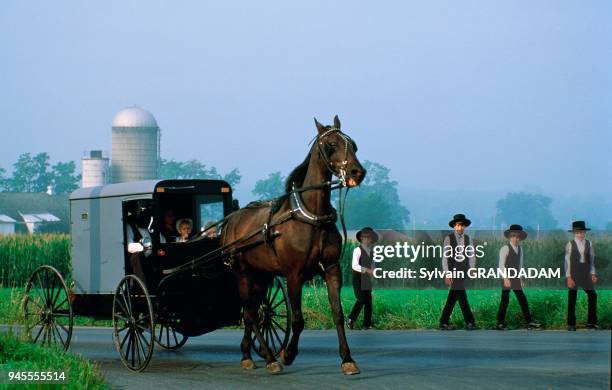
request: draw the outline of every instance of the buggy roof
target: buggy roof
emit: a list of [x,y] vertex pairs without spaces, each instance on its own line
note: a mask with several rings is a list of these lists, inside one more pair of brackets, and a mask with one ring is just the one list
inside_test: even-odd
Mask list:
[[214,183],[215,187],[220,186],[230,187],[224,180],[206,179],[177,179],[175,180],[154,180],[136,181],[112,184],[101,186],[84,188],[80,188],[74,191],[70,196],[70,200],[125,196],[144,194],[150,194],[154,193],[156,188],[160,183],[171,184],[195,184],[199,187],[204,184],[210,184]]
[[81,199],[86,199],[108,197],[131,195],[153,193],[156,186],[161,180],[147,180],[145,181],[137,181],[112,184],[101,186],[82,188],[75,190],[70,196],[70,200]]

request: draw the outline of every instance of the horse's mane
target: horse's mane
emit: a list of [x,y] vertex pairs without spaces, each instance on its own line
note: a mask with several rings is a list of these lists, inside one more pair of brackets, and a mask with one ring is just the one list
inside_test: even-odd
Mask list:
[[296,188],[301,187],[305,178],[308,169],[311,153],[309,152],[304,161],[295,168],[289,175],[286,180],[285,185],[285,193],[289,193],[292,189],[293,184],[295,183]]

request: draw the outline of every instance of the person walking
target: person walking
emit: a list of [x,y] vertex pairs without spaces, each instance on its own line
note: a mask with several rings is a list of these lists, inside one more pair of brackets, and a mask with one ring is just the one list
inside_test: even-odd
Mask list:
[[565,251],[565,267],[566,279],[568,290],[568,310],[567,319],[568,331],[576,331],[576,319],[575,310],[577,295],[577,290],[580,286],[586,293],[588,298],[588,306],[587,329],[599,329],[597,317],[597,295],[593,287],[598,281],[595,268],[595,254],[592,242],[586,239],[586,232],[592,229],[587,228],[584,221],[576,221],[572,223],[572,229],[568,231],[573,233],[574,237],[566,246]]
[[373,264],[371,253],[372,246],[378,241],[379,237],[377,233],[370,227],[365,227],[356,233],[356,237],[360,244],[353,252],[352,261],[352,279],[353,289],[356,299],[356,301],[347,319],[347,325],[350,329],[354,329],[354,324],[363,307],[364,309],[363,329],[368,329],[373,326],[372,319],[372,286]]
[[497,330],[508,330],[505,320],[506,314],[510,298],[510,291],[513,291],[518,301],[527,324],[528,329],[540,328],[540,324],[534,321],[530,312],[526,296],[523,291],[523,280],[518,275],[519,271],[523,268],[524,260],[524,254],[523,249],[520,244],[529,235],[523,229],[521,225],[513,224],[504,232],[504,236],[509,240],[508,244],[501,247],[499,253],[499,269],[507,273],[513,273],[517,276],[507,274],[502,283],[502,293],[501,300],[497,316]]
[[[445,283],[450,287],[446,302],[441,315],[439,328],[442,330],[452,330],[449,324],[450,316],[458,300],[465,322],[467,331],[476,329],[475,320],[469,304],[465,287],[465,279],[469,268],[475,268],[475,262],[474,251],[468,249],[472,243],[470,237],[465,233],[465,229],[471,224],[470,220],[466,218],[464,214],[456,214],[450,222],[449,220],[449,226],[454,229],[445,238],[443,244],[443,252],[442,265],[444,273],[452,273],[454,276],[448,276],[444,278]],[[450,247],[450,251],[446,250]]]

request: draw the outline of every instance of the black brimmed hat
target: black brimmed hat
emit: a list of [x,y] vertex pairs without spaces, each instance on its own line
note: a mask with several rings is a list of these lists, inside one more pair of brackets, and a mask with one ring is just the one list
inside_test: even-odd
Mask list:
[[450,222],[449,220],[449,225],[451,228],[455,226],[456,223],[461,222],[466,227],[470,225],[471,223],[471,221],[470,220],[466,218],[464,214],[456,214]]
[[522,226],[517,224],[514,224],[509,227],[509,229],[505,230],[504,235],[507,239],[508,237],[509,239],[510,233],[519,233],[521,241],[522,240],[524,240],[527,236],[527,232],[524,231]]
[[361,242],[361,237],[362,233],[368,233],[372,234],[374,238],[373,243],[377,242],[379,238],[379,236],[372,228],[368,227],[365,227],[356,233],[356,237],[359,242]]
[[591,230],[590,228],[586,228],[586,226],[585,221],[575,221],[573,222],[572,223],[572,229],[570,230],[568,230],[568,232],[581,231],[587,231]]

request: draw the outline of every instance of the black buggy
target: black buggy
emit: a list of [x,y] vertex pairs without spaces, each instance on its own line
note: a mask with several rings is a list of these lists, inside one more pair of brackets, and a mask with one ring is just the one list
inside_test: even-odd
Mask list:
[[[204,334],[225,326],[237,326],[241,324],[242,312],[236,281],[230,267],[229,252],[220,247],[219,233],[222,225],[207,228],[237,209],[230,185],[222,180],[154,180],[115,184],[76,190],[70,197],[72,252],[72,272],[69,283],[54,267],[44,265],[35,270],[29,279],[23,303],[25,322],[34,342],[68,349],[71,340],[75,315],[112,320],[114,343],[125,366],[132,371],[143,371],[150,362],[155,344],[170,350],[181,348],[190,337]],[[264,338],[276,355],[288,344],[291,323],[289,302],[283,279],[275,278],[259,310],[260,325]],[[151,255],[142,260],[147,283],[134,275],[130,267],[127,236],[136,208],[144,206],[149,208],[152,218],[149,228],[151,239],[140,242]],[[186,242],[172,242],[161,234],[165,216],[170,209],[178,219],[189,218],[193,224],[194,237]],[[254,338],[253,349],[261,355],[259,342]]]

